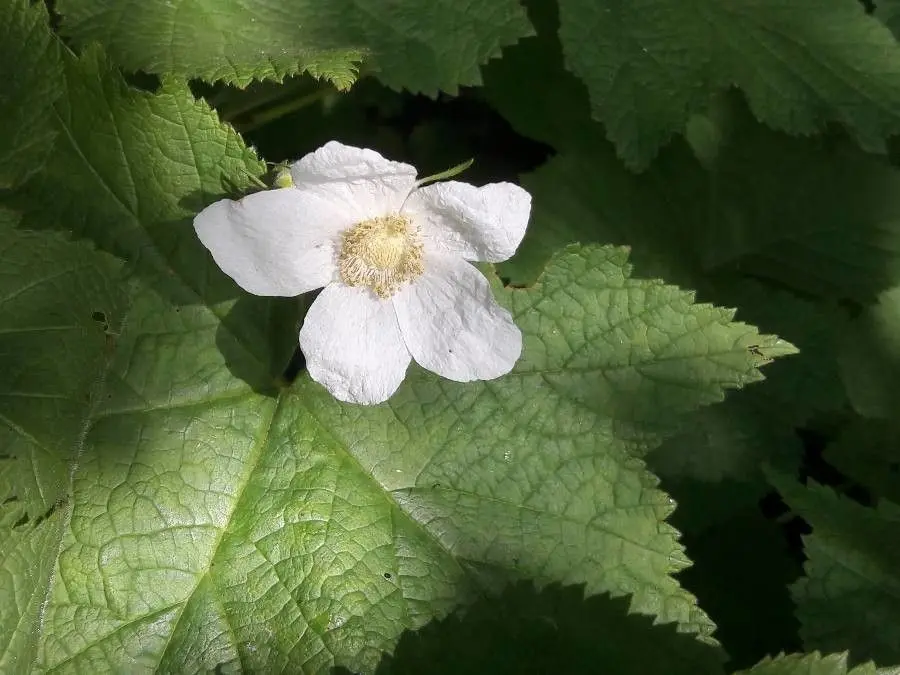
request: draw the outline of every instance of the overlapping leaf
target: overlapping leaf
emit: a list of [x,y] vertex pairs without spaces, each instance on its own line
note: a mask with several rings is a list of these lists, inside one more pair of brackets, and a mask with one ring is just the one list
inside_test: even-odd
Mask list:
[[849,649],[854,663],[869,659],[884,663],[900,663],[900,550],[896,545],[900,532],[900,507],[883,499],[875,508],[868,508],[836,495],[830,488],[813,484],[805,487],[784,476],[773,475],[772,480],[790,506],[812,525],[812,534],[803,538],[806,556],[805,575],[792,588],[801,624],[801,635],[807,648],[824,650]]
[[1,0],[0,5],[0,80],[3,84],[0,94],[0,116],[4,125],[3,133],[0,137],[0,188],[13,187],[39,168],[52,145],[53,137],[50,121],[53,103],[63,90],[59,45],[46,29],[47,11],[43,3],[34,4],[26,0]]
[[359,61],[364,58],[382,81],[392,87],[434,94],[441,90],[454,92],[459,85],[480,84],[479,66],[531,31],[523,10],[515,0],[486,1],[462,4],[446,0],[425,5],[409,0],[382,3],[365,0],[342,0],[335,2],[260,0],[241,2],[237,0],[175,0],[164,2],[123,1],[111,4],[97,0],[65,0],[58,3],[65,31],[83,44],[95,40],[101,42],[116,61],[127,68],[245,84],[252,79],[274,78],[305,71],[331,80],[341,88],[351,85]]
[[560,35],[568,66],[588,84],[594,116],[604,123],[623,160],[633,168],[644,168],[670,136],[683,130],[690,114],[704,108],[711,93],[735,85],[741,87],[756,117],[776,128],[793,134],[812,134],[832,121],[845,124],[868,151],[883,151],[885,140],[900,129],[900,47],[887,28],[853,0],[742,0],[725,4],[711,0],[686,4],[677,0],[643,0],[635,3],[621,0],[560,0]]

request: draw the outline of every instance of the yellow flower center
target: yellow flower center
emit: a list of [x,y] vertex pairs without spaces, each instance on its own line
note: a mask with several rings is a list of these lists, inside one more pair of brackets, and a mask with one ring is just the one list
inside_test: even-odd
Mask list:
[[340,278],[347,286],[365,286],[381,298],[388,298],[402,286],[423,274],[423,248],[409,219],[399,213],[366,220],[356,224],[342,234],[342,243],[338,263]]

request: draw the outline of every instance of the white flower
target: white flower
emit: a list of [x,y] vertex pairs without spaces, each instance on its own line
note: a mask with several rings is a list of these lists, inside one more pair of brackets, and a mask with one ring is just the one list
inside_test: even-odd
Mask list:
[[400,386],[411,359],[445,378],[462,382],[495,378],[509,372],[521,354],[522,338],[508,311],[497,305],[486,278],[467,261],[499,262],[509,258],[521,242],[530,215],[531,197],[524,189],[509,183],[493,183],[480,188],[452,180],[418,188],[414,166],[388,160],[373,151],[331,142],[290,166],[292,186],[255,193],[238,201],[222,200],[207,207],[193,220],[196,232],[221,269],[252,294],[268,296],[295,296],[324,286],[308,312],[299,336],[309,375],[342,401],[370,404],[386,401]]

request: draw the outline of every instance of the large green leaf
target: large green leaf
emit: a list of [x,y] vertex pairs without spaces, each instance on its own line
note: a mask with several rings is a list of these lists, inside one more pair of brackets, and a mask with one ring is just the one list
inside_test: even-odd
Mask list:
[[[622,278],[621,252],[599,249],[590,255],[573,251],[557,261],[540,290],[513,292],[512,302],[530,345],[518,372],[497,383],[454,385],[417,371],[389,406],[356,408],[339,404],[306,378],[273,399],[256,393],[242,380],[231,376],[216,342],[224,324],[204,305],[175,306],[150,290],[134,294],[109,369],[105,391],[85,422],[87,433],[72,478],[67,524],[58,543],[31,551],[9,575],[56,558],[52,586],[32,595],[44,612],[37,636],[15,626],[12,637],[36,645],[39,666],[61,671],[139,669],[184,672],[235,662],[254,671],[301,667],[319,673],[336,662],[366,671],[405,627],[415,627],[484,589],[517,577],[587,583],[588,590],[632,594],[631,607],[706,634],[709,622],[669,576],[683,564],[675,533],[662,521],[672,508],[649,474],[628,453],[627,437],[583,396],[604,393],[584,378],[592,370],[627,386],[627,428],[634,429],[639,400],[665,401],[668,390],[694,386],[714,394],[717,383],[702,375],[705,366],[742,380],[746,351],[731,343],[748,337],[748,329],[724,324],[708,307],[683,317],[692,323],[704,315],[714,320],[680,339],[681,344],[704,344],[701,355],[647,361],[628,378],[603,347],[623,329],[584,345],[573,344],[574,332],[554,333],[559,311],[579,313],[606,297],[624,299],[663,315],[677,300],[651,309],[666,289]],[[572,280],[589,266],[595,270],[575,300],[571,299]],[[26,408],[11,422],[28,433],[35,417]],[[578,322],[577,335],[591,330],[590,313]],[[558,549],[559,537],[578,544]],[[607,403],[599,407],[609,416],[616,406]]]
[[888,29],[854,0],[742,0],[725,3],[709,0],[687,3],[677,0],[560,0],[560,36],[569,66],[589,87],[594,117],[603,121],[622,158],[633,168],[644,168],[673,133],[683,132],[690,113],[703,109],[711,93],[736,85],[743,90],[755,115],[771,126],[790,133],[811,134],[833,121],[847,125],[866,149],[883,152],[885,139],[900,129],[900,48]]
[[826,650],[849,649],[854,662],[870,659],[883,663],[900,663],[900,550],[896,546],[900,533],[900,507],[884,499],[875,508],[869,508],[837,495],[829,488],[812,483],[806,487],[780,474],[773,474],[772,480],[790,506],[812,525],[812,534],[804,537],[805,575],[792,587],[805,648]]
[[29,0],[0,0],[0,81],[4,82],[0,94],[0,119],[3,119],[4,129],[0,139],[0,189],[15,185],[39,168],[51,146],[54,138],[51,127],[52,104],[62,92],[62,77],[59,45],[46,28],[47,12],[43,3],[32,4]]
[[[632,280],[625,250],[607,247],[568,248],[554,259],[535,288],[502,292],[525,336],[525,354],[513,373],[498,381],[457,385],[416,369],[388,405],[361,408],[338,403],[304,374],[287,389],[277,379],[296,341],[292,301],[242,297],[195,240],[189,217],[198,207],[262,169],[258,161],[206,106],[172,83],[155,95],[127,89],[96,51],[66,62],[67,96],[56,105],[60,135],[50,162],[21,198],[24,226],[69,229],[128,259],[133,274],[127,287],[128,313],[110,325],[104,389],[82,413],[76,464],[62,428],[37,415],[38,399],[16,408],[10,426],[33,435],[39,423],[68,467],[65,508],[41,522],[3,523],[10,540],[27,537],[13,570],[52,569],[4,622],[4,637],[13,637],[10,659],[57,671],[205,671],[215,669],[327,671],[335,663],[368,672],[404,629],[418,627],[480,593],[519,578],[585,584],[588,592],[628,596],[630,609],[708,639],[713,625],[671,575],[687,564],[675,530],[665,523],[673,504],[636,456],[676,427],[682,414],[723,398],[723,390],[762,379],[757,366],[794,348],[732,319],[732,311],[694,303],[692,294],[656,281]],[[47,308],[59,301],[90,316],[97,302],[67,295],[34,298]],[[92,349],[71,358],[97,359]]]
[[275,78],[304,71],[330,79],[340,86],[348,86],[355,78],[356,65],[362,57],[388,86],[433,94],[441,90],[455,92],[459,85],[480,84],[479,66],[499,54],[501,48],[530,33],[530,26],[517,0],[486,0],[463,4],[446,0],[421,5],[413,0],[393,0],[387,3],[368,0],[311,1],[251,0],[154,1],[132,0],[112,4],[99,0],[59,0],[64,31],[82,43],[98,40],[125,68],[245,84],[255,78]]

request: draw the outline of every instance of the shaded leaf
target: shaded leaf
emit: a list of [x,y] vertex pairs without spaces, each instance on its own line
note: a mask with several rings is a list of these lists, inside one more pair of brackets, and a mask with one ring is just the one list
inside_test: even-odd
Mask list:
[[627,600],[604,595],[585,598],[581,588],[554,585],[538,591],[528,584],[519,583],[496,596],[485,597],[466,610],[429,624],[418,631],[404,634],[393,655],[386,656],[376,671],[380,675],[408,673],[451,673],[468,672],[534,674],[550,672],[573,675],[588,672],[609,672],[639,675],[658,673],[701,675],[724,672],[719,662],[721,654],[708,646],[674,630],[672,625],[654,625],[648,618],[628,613]]
[[893,420],[900,400],[900,393],[896,385],[900,367],[900,287],[894,287],[880,295],[877,302],[864,310],[841,334],[842,340],[840,358],[841,371],[851,403],[860,414],[867,417]]
[[865,486],[876,498],[880,497],[900,504],[900,432],[892,420],[875,420],[868,419],[856,421],[844,429],[838,438],[826,447],[824,455],[825,459],[845,475]]
[[900,663],[900,550],[896,543],[900,538],[900,507],[883,499],[876,508],[869,508],[837,495],[829,488],[812,483],[805,487],[783,475],[773,474],[771,479],[791,508],[812,524],[812,534],[804,537],[804,547],[807,560],[804,566],[805,575],[792,587],[805,648],[827,651],[849,649],[854,663],[870,659],[883,663]]
[[588,85],[594,117],[603,121],[624,162],[635,169],[644,169],[670,136],[683,131],[690,114],[703,109],[711,94],[734,85],[741,88],[756,116],[771,127],[794,134],[813,134],[831,121],[846,124],[866,150],[884,152],[886,139],[900,130],[900,47],[885,25],[865,14],[860,3],[850,0],[744,0],[725,4],[708,0],[688,4],[677,0],[642,0],[638,2],[574,0],[560,0],[560,36],[568,65]]
[[63,91],[62,70],[59,45],[47,26],[47,11],[43,3],[32,3],[27,0],[1,0],[0,5],[0,81],[4,82],[0,95],[0,117],[4,122],[4,129],[0,139],[0,188],[13,187],[40,168],[53,143],[54,135],[51,123],[54,102]]
[[781,654],[774,658],[768,657],[752,668],[741,671],[734,675],[889,675],[896,672],[895,668],[878,669],[871,663],[864,664],[854,668],[847,667],[847,653],[838,653],[823,655],[818,652],[813,652],[809,654]]

